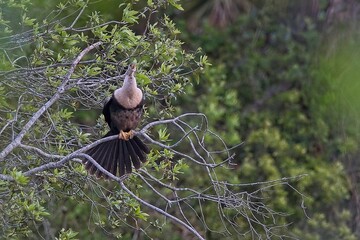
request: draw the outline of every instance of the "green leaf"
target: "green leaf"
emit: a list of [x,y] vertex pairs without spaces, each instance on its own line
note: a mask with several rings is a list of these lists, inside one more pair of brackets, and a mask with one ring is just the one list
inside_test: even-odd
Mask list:
[[171,134],[167,133],[167,128],[162,128],[164,129],[160,129],[158,130],[159,140],[162,141],[167,141],[170,135]]
[[175,174],[180,174],[184,173],[181,171],[189,168],[189,167],[183,160],[179,160],[175,165],[172,170]]
[[140,85],[143,86],[147,85],[151,83],[151,79],[147,76],[145,74],[139,73],[136,76],[136,77]]
[[59,3],[57,6],[57,8],[61,11],[63,11],[66,7],[66,5],[62,3]]
[[176,2],[179,2],[179,0],[168,0],[169,3],[177,9],[181,11],[184,11],[183,7],[179,4]]
[[174,157],[174,153],[171,151],[167,149],[164,149],[163,154],[167,159],[172,159]]
[[147,219],[149,216],[150,215],[141,211],[140,206],[137,206],[135,210],[135,212],[134,212],[136,217],[145,221],[147,221]]
[[28,184],[29,180],[29,178],[23,175],[24,174],[20,171],[16,171],[16,169],[15,169],[10,173],[11,177],[13,177],[15,181],[15,182],[21,185],[25,185]]
[[22,21],[25,25],[29,26],[33,26],[36,20],[37,19],[30,18],[26,16],[26,15],[25,13],[22,17]]
[[71,229],[65,230],[64,228],[62,229],[61,230],[58,238],[54,238],[57,240],[77,240],[77,238],[75,238],[78,234],[78,232],[76,232]]
[[138,16],[136,16],[138,13],[138,11],[133,10],[129,9],[131,8],[131,4],[126,4],[128,5],[124,8],[123,13],[123,15],[122,20],[126,22],[131,24],[134,23],[138,23],[137,20],[138,20]]
[[147,0],[147,5],[151,8],[155,7],[154,6],[153,0]]
[[87,69],[87,74],[91,76],[94,76],[100,74],[102,69],[99,67],[92,67]]
[[74,113],[70,111],[66,108],[63,109],[62,108],[59,112],[59,116],[63,119],[66,119],[67,120],[71,118],[73,114]]
[[211,66],[212,64],[208,61],[208,57],[205,55],[201,56],[200,55],[199,65],[202,67]]

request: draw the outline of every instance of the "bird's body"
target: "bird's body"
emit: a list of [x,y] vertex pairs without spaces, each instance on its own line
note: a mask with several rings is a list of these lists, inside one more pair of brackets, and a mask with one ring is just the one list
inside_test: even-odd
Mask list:
[[[143,111],[143,105],[144,101],[142,91],[137,87],[134,75],[135,70],[135,66],[132,64],[126,74],[123,86],[115,91],[109,101],[105,104],[102,112],[111,130],[105,135],[105,137],[118,134],[120,138],[102,143],[85,152],[89,155],[101,165],[105,169],[115,175],[121,176],[132,171],[132,164],[137,169],[141,166],[140,162],[146,162],[146,154],[150,153],[147,147],[138,137],[133,135],[133,130],[137,127],[140,122]],[[88,160],[84,160],[86,169],[92,174],[96,174],[97,178],[105,175]]]
[[143,109],[143,101],[142,101],[132,108],[127,108],[120,104],[113,95],[111,99],[106,103],[103,110],[103,114],[105,117],[105,119],[108,124],[110,128],[112,133],[117,134],[121,131],[127,132],[136,128],[141,120]]

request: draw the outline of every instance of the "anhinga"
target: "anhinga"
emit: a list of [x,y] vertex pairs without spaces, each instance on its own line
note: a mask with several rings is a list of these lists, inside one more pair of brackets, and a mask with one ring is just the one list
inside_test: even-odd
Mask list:
[[[85,152],[98,162],[102,167],[116,176],[117,172],[120,177],[126,173],[132,173],[132,163],[136,169],[140,168],[141,162],[146,162],[146,155],[150,152],[148,148],[138,137],[134,135],[134,130],[140,122],[143,111],[144,100],[142,91],[137,87],[136,80],[134,75],[136,70],[135,64],[131,64],[125,74],[125,78],[122,87],[115,90],[109,101],[105,104],[102,112],[111,130],[103,137],[107,137],[113,135],[119,135],[118,139],[111,140],[100,144]],[[85,163],[85,167],[90,173],[100,177],[104,175],[99,169],[89,161],[85,159],[83,162]]]

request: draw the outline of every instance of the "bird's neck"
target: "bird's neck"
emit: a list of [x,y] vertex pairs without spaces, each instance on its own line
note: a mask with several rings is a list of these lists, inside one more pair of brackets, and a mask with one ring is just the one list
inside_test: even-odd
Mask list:
[[122,87],[114,91],[114,96],[118,103],[124,107],[129,109],[137,107],[141,102],[142,100],[143,95],[141,90],[137,87],[136,80],[133,74],[129,75],[127,75],[124,80],[123,85]]
[[124,80],[122,88],[123,89],[128,92],[131,93],[135,92],[137,88],[137,85],[136,80],[133,74],[129,76],[127,75]]

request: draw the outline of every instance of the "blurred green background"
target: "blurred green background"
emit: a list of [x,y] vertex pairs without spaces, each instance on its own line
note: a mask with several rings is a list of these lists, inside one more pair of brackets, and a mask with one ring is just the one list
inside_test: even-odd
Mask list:
[[[243,146],[237,150],[237,167],[233,175],[229,175],[229,180],[244,182],[253,182],[277,179],[282,177],[303,174],[308,175],[295,184],[296,189],[305,194],[306,216],[300,207],[301,203],[290,188],[280,187],[269,193],[272,207],[276,210],[292,214],[286,219],[293,223],[287,228],[301,239],[358,239],[360,235],[359,160],[360,87],[359,48],[359,3],[355,1],[198,1],[185,7],[184,15],[175,15],[183,32],[182,36],[189,47],[201,46],[210,59],[212,65],[202,77],[199,84],[190,89],[179,104],[184,111],[200,111],[206,113],[213,127],[231,144],[244,140]],[[195,98],[197,105],[192,104]]]

